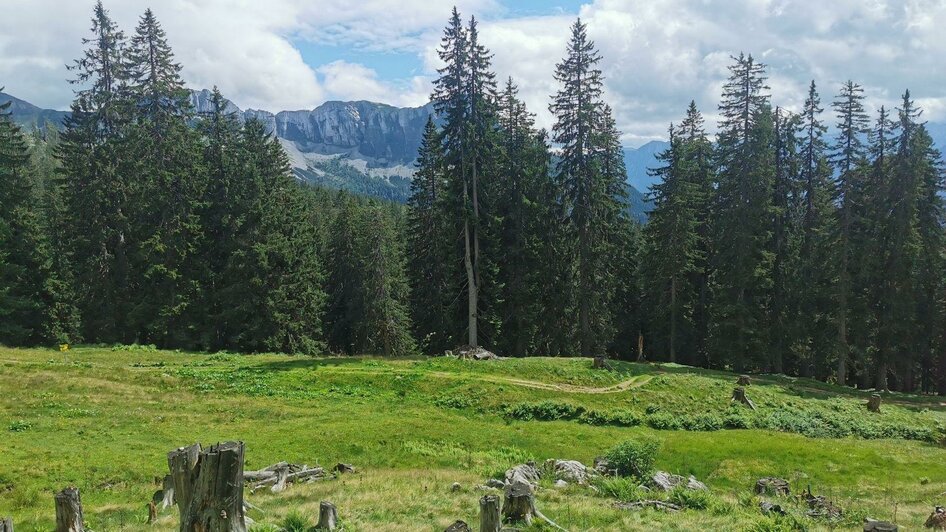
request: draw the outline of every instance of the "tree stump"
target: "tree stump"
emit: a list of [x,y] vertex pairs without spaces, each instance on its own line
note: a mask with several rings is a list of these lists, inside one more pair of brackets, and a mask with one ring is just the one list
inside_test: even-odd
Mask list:
[[289,466],[281,466],[275,470],[276,476],[276,482],[271,488],[271,493],[278,493],[284,491],[286,487],[286,484],[289,473]]
[[[189,500],[181,520],[180,531],[185,532],[246,532],[243,499],[243,478],[244,446],[243,442],[225,442],[214,445],[200,452],[197,462],[190,476],[192,481],[187,488]],[[179,506],[183,509],[183,497],[179,497]],[[180,487],[175,479],[176,490],[181,493]]]
[[0,532],[13,532],[13,525],[12,518],[8,517],[0,520]]
[[608,369],[609,367],[606,357],[600,356],[595,356],[593,359],[593,369]]
[[744,387],[740,386],[735,388],[733,392],[731,402],[738,402],[744,404],[754,410],[756,409],[754,403],[750,400],[746,394]]
[[762,495],[769,494],[777,496],[788,496],[790,493],[790,487],[788,481],[780,478],[770,477],[765,477],[758,480],[755,486],[755,493]]
[[163,482],[162,495],[161,508],[162,510],[170,507],[175,504],[175,493],[174,480],[171,475],[165,475]]
[[946,509],[937,505],[923,525],[927,528],[940,529],[938,530],[946,529]]
[[355,473],[355,469],[353,465],[343,463],[339,463],[332,469],[336,472],[340,474]]
[[196,443],[190,446],[178,448],[168,454],[168,466],[174,493],[174,500],[179,507],[180,523],[184,522],[188,511],[193,493],[193,485],[196,474],[196,469],[202,446]]
[[467,523],[461,520],[457,520],[443,531],[445,532],[472,532],[472,530]]
[[528,525],[531,525],[535,513],[534,498],[532,484],[520,477],[514,477],[510,483],[507,483],[505,490],[505,496],[502,508],[503,522],[523,522]]
[[882,401],[882,395],[874,393],[870,397],[867,406],[868,410],[872,412],[879,413]]
[[321,530],[326,530],[331,531],[337,528],[338,519],[337,508],[330,502],[321,500],[320,505],[319,520],[316,529]]
[[83,514],[79,490],[74,487],[68,487],[55,495],[56,523],[56,532],[84,532],[84,525]]
[[737,380],[737,385],[742,386],[749,386],[751,383],[751,378],[747,375],[740,375]]
[[480,500],[480,532],[500,532],[502,527],[500,515],[500,498],[496,495],[485,495]]

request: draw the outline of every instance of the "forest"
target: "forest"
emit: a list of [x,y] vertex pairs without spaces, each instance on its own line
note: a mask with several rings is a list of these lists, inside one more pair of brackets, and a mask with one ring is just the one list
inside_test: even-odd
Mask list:
[[222,94],[215,88],[213,112],[195,113],[162,26],[149,9],[127,36],[99,1],[83,51],[69,68],[76,95],[65,127],[22,131],[4,113],[0,127],[0,343],[12,346],[71,344],[138,344],[193,351],[371,354],[402,356],[481,346],[504,356],[596,356],[677,363],[708,368],[802,376],[857,387],[946,394],[946,230],[944,226],[944,169],[913,96],[906,90],[898,106],[871,111],[861,86],[849,80],[825,103],[814,80],[801,110],[780,108],[766,83],[766,66],[747,53],[733,57],[717,110],[720,118],[713,136],[694,102],[668,130],[670,146],[659,158],[648,221],[640,225],[629,216],[621,137],[607,101],[600,55],[580,19],[573,24],[554,74],[558,88],[548,103],[556,124],[548,131],[537,128],[512,79],[498,80],[474,18],[466,20],[454,8],[438,48],[442,65],[431,96],[438,114],[427,122],[407,205],[302,184],[292,176],[285,152],[261,123],[227,115]]

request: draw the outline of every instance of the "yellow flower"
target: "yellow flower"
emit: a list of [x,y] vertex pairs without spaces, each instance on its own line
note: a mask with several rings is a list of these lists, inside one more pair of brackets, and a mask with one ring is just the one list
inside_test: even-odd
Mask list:
[[64,343],[59,346],[61,352],[69,351],[70,347],[68,343]]

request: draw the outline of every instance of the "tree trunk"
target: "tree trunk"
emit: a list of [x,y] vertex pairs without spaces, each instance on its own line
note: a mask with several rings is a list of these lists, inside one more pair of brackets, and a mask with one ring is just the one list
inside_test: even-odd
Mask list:
[[882,361],[877,367],[876,382],[875,388],[880,391],[888,391],[888,379],[887,381],[888,366],[886,361]]
[[469,222],[464,220],[464,232],[465,250],[464,263],[466,271],[468,290],[468,330],[470,347],[474,348],[478,346],[477,314],[478,298],[478,288],[476,284],[471,254]]
[[677,279],[674,274],[671,281],[670,308],[670,338],[669,361],[672,363],[676,362],[677,316],[677,307],[676,303],[677,295]]
[[14,532],[12,518],[8,517],[0,520],[0,532]]
[[485,495],[480,500],[480,532],[500,532],[501,528],[500,507],[500,500],[498,495]]
[[457,520],[443,531],[445,532],[472,532],[472,530],[467,523],[461,520]]
[[[223,442],[198,453],[196,463],[188,470],[194,451],[200,449],[198,444],[169,453],[169,461],[175,481],[178,503],[182,513],[180,528],[181,532],[246,532],[243,498],[243,478],[244,446],[243,442]],[[180,478],[183,484],[177,483]]]
[[318,530],[326,530],[331,531],[337,529],[338,516],[336,507],[330,502],[321,500],[320,505],[319,519],[316,528]]
[[869,399],[867,407],[869,411],[879,413],[882,401],[882,396],[879,394],[872,394]]
[[168,464],[174,491],[174,498],[179,509],[180,522],[183,523],[187,514],[193,494],[193,484],[198,460],[202,449],[198,443],[187,447],[178,448],[168,454]]
[[740,386],[735,388],[732,395],[731,402],[739,402],[748,406],[753,410],[757,409],[756,408],[753,402],[748,397],[745,391],[745,387]]
[[84,525],[83,514],[79,490],[74,487],[68,487],[55,495],[56,523],[56,532],[84,532]]
[[503,522],[523,522],[527,525],[531,524],[535,513],[534,498],[531,484],[521,479],[514,478],[511,483],[506,486],[502,510]]

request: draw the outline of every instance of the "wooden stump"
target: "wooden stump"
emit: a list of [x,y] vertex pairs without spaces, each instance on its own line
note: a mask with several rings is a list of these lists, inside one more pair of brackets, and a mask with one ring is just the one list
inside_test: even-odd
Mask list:
[[882,395],[874,393],[870,397],[867,406],[868,410],[872,412],[879,413],[882,401]]
[[165,475],[163,482],[162,495],[161,508],[162,510],[170,507],[175,504],[175,490],[173,477],[170,475]]
[[936,506],[933,511],[923,525],[927,528],[937,529],[941,530],[946,529],[946,508]]
[[321,500],[320,505],[319,520],[316,529],[321,530],[326,530],[331,531],[337,529],[338,516],[336,507],[330,502]]
[[148,523],[153,524],[157,519],[157,506],[153,500],[149,501],[148,508]]
[[754,403],[750,400],[746,394],[744,387],[740,386],[735,388],[733,392],[731,402],[738,402],[744,404],[754,410],[756,409]]
[[597,356],[593,358],[593,369],[608,369],[609,367],[606,357],[601,356]]
[[202,446],[196,443],[190,446],[178,448],[168,454],[169,475],[173,489],[174,500],[179,508],[180,522],[184,522],[188,511],[193,493],[193,485],[196,474],[196,469]]
[[84,527],[83,514],[79,490],[74,487],[68,487],[55,495],[56,523],[56,532],[84,532]]
[[531,484],[520,478],[514,478],[512,482],[507,484],[505,491],[505,496],[502,509],[503,522],[523,522],[529,526],[532,522],[535,513],[534,498]]
[[183,508],[180,528],[181,532],[246,532],[243,498],[243,478],[244,446],[243,442],[225,442],[214,445],[200,453],[190,476],[191,482],[183,491],[175,478],[176,491],[180,494],[186,493],[189,498],[185,507],[183,495],[178,497],[179,507]]
[[0,519],[0,532],[13,532],[13,525],[12,518],[8,517],[6,518]]
[[737,385],[742,386],[749,386],[751,383],[751,378],[747,375],[740,375],[737,380]]
[[281,466],[275,470],[276,476],[276,480],[275,484],[271,488],[271,492],[278,493],[284,491],[286,487],[286,484],[289,473],[289,466]]
[[502,527],[500,515],[500,498],[496,495],[485,495],[480,500],[480,532],[500,532]]
[[472,532],[472,530],[467,523],[461,520],[457,520],[443,531],[445,532]]

